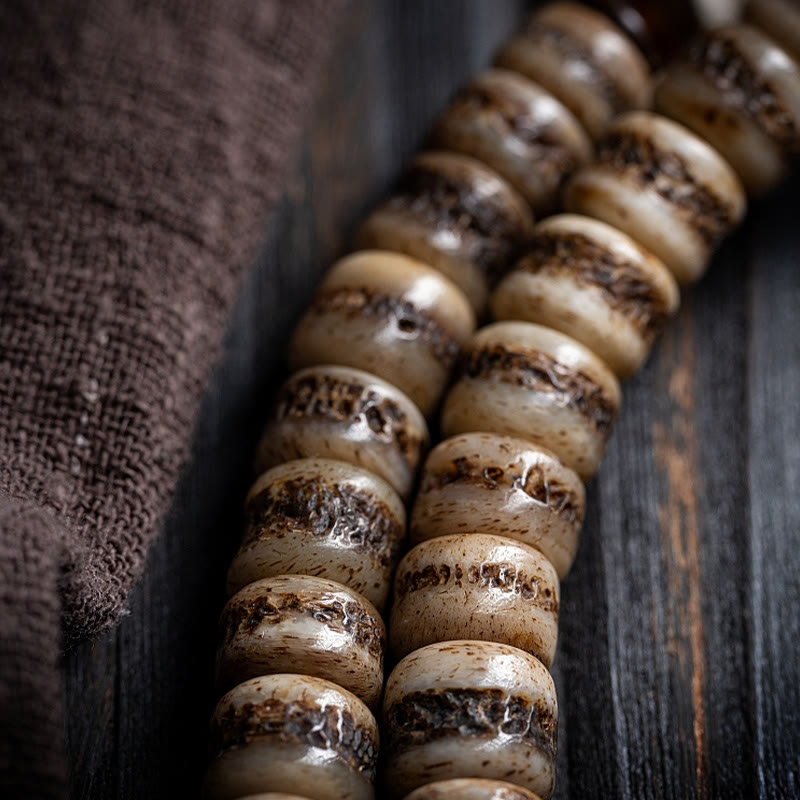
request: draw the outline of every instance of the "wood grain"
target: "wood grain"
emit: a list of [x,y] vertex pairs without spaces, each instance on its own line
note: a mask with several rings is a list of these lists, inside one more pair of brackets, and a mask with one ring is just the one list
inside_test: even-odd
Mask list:
[[[800,567],[800,246],[794,202],[800,185],[797,180],[754,208],[747,223],[719,254],[708,276],[683,302],[683,308],[643,372],[624,386],[623,410],[599,475],[588,488],[589,511],[575,568],[564,584],[559,654],[554,669],[562,707],[557,798],[792,798],[800,796],[800,615],[797,608]],[[206,724],[214,703],[213,668],[217,616],[224,600],[224,574],[240,535],[240,504],[249,482],[252,448],[284,369],[284,343],[326,265],[347,249],[348,236],[363,213],[386,189],[457,86],[489,61],[493,50],[520,19],[524,4],[510,0],[375,2],[355,0],[280,210],[265,233],[264,249],[239,298],[196,428],[191,456],[167,522],[117,632],[66,655],[67,737],[75,798],[158,798],[196,796],[205,761]]]

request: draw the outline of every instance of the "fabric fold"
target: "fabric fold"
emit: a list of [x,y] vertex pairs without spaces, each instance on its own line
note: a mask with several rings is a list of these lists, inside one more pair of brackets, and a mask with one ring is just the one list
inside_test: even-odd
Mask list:
[[0,786],[20,787],[16,796],[51,797],[62,791],[60,678],[57,669],[61,619],[66,643],[99,633],[117,620],[173,493],[205,382],[220,346],[225,320],[244,271],[253,261],[294,151],[313,87],[331,43],[343,3],[338,0],[65,0],[5,0],[0,15],[0,428],[0,547],[4,580],[0,693],[5,700],[0,738]]

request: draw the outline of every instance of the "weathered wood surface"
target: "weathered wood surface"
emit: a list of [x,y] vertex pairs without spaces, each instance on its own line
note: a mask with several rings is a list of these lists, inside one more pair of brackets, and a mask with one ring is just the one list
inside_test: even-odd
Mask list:
[[[706,280],[684,299],[683,308],[645,370],[625,386],[624,408],[599,476],[589,488],[590,508],[576,567],[564,585],[560,652],[555,667],[562,713],[558,798],[795,798],[800,796],[800,614],[797,607],[800,582],[800,254],[795,181],[753,209],[746,224],[718,256]],[[345,250],[353,224],[386,187],[457,86],[489,61],[492,51],[518,20],[525,4],[511,0],[381,2],[355,0],[279,214],[272,220],[258,264],[245,285],[195,432],[193,451],[168,521],[119,630],[65,658],[69,750],[75,798],[164,798],[196,796],[205,761],[207,719],[214,704],[213,657],[226,567],[239,538],[239,507],[249,480],[252,446],[282,372],[285,339],[324,267]]]

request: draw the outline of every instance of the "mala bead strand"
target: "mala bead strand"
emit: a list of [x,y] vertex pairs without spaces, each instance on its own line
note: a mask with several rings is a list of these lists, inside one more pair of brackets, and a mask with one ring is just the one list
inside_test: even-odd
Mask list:
[[658,110],[689,127],[715,147],[731,164],[750,193],[760,195],[772,188],[787,175],[792,160],[800,153],[800,64],[766,35],[752,26],[741,24],[721,28],[703,35],[692,43],[683,57],[671,64],[656,93],[656,106]]
[[[280,574],[247,582],[253,571],[311,570],[341,574],[359,587],[366,580],[368,589],[385,602],[391,569],[404,533],[405,508],[394,490],[384,480],[350,464],[324,459],[304,459],[277,467],[259,478],[247,498],[247,537],[229,573],[229,588],[246,583],[229,601],[221,617],[217,672],[221,689],[237,683],[219,702],[211,722],[211,761],[203,788],[207,800],[231,800],[251,792],[300,792],[309,800],[373,800],[379,746],[378,725],[367,706],[377,707],[382,690],[387,631],[377,609],[360,593],[332,580],[303,574]],[[322,554],[334,556],[329,565],[318,565]]]
[[651,112],[631,112],[617,118],[599,147],[597,160],[577,172],[565,190],[565,206],[570,211],[599,219],[623,231],[661,260],[681,284],[693,283],[702,276],[717,245],[743,218],[746,206],[744,191],[735,173],[714,149],[681,125]]
[[679,305],[679,291],[674,279],[662,262],[620,231],[604,223],[584,216],[565,214],[548,218],[537,225],[525,254],[497,288],[490,304],[497,320],[521,320],[538,323],[567,334],[594,351],[621,378],[629,377],[640,368],[648,356],[651,346]]
[[563,182],[573,171],[591,158],[593,150],[591,141],[571,112],[547,91],[518,73],[500,69],[490,69],[481,74],[459,92],[454,100],[435,123],[431,138],[434,146],[472,156],[492,168],[522,195],[537,215],[551,212]]
[[[430,524],[429,535],[402,560],[395,583],[395,603],[390,627],[392,646],[398,656],[412,649],[390,676],[384,702],[384,720],[387,736],[386,787],[394,793],[445,778],[511,778],[516,783],[549,799],[554,783],[556,712],[555,690],[545,665],[552,663],[557,637],[559,574],[546,557],[523,543],[491,534],[492,523],[463,533],[464,518],[456,515],[463,530],[445,536]],[[535,324],[515,322],[491,325],[476,334],[464,360],[459,378],[445,400],[441,425],[444,436],[459,432],[476,438],[474,431],[493,431],[482,436],[496,446],[513,442],[525,453],[523,440],[496,434],[511,434],[535,439],[555,451],[568,467],[544,450],[534,464],[566,478],[570,501],[543,500],[518,489],[532,502],[538,502],[544,530],[532,532],[536,541],[559,555],[562,573],[570,567],[583,513],[584,491],[572,466],[584,479],[594,473],[619,404],[620,390],[614,374],[591,351],[565,335]],[[538,712],[549,708],[550,714],[530,714],[531,697],[537,693],[506,663],[504,673],[517,675],[515,688],[495,685],[491,659],[484,650],[505,647],[521,655],[514,645],[530,650],[528,666],[539,677],[542,696],[533,701]],[[487,455],[481,473],[486,485],[506,488],[487,509],[502,509],[502,497],[512,491],[504,471],[510,467],[508,453]],[[678,294],[664,267],[640,270],[665,308],[672,310]],[[455,454],[450,460],[462,493],[478,469],[466,458]],[[422,487],[435,488],[435,470],[426,468]],[[424,524],[433,507],[423,499],[418,516]],[[469,675],[468,653],[480,653]],[[477,796],[491,796],[487,787],[474,787]],[[542,470],[531,484],[547,484]],[[638,250],[639,261],[656,263]],[[478,503],[481,489],[468,488]],[[516,520],[513,503],[507,521]],[[504,525],[496,514],[494,525]]]
[[[404,511],[395,490],[408,497],[429,438],[425,420],[413,402],[391,384],[360,370],[333,364],[300,370],[285,382],[258,449],[257,464],[263,469],[300,456],[262,476],[247,497],[248,535],[232,566],[228,584],[246,583],[228,602],[221,619],[217,669],[222,688],[242,680],[219,702],[212,721],[212,750],[216,755],[208,770],[204,791],[211,800],[226,800],[254,791],[299,791],[314,800],[373,800],[379,740],[376,722],[367,706],[376,707],[382,692],[386,631],[378,610],[364,596],[342,584],[309,574],[279,574],[247,582],[254,572],[264,572],[264,556],[270,572],[282,567],[298,572],[294,557],[310,569],[323,551],[345,551],[347,564],[337,558],[332,565],[385,602],[389,575],[395,558]],[[303,542],[316,535],[321,540],[304,553]],[[375,469],[383,478],[370,474],[361,464]],[[302,517],[299,532],[293,522]]]
[[228,574],[228,594],[234,594],[248,584],[261,578],[292,574],[310,575],[335,581],[361,594],[381,612],[385,607],[393,575],[405,541],[406,513],[402,500],[387,482],[366,470],[347,463],[328,459],[301,459],[282,464],[261,475],[250,490],[245,503],[245,530],[242,544],[231,564]]
[[555,779],[556,734],[558,711],[554,684],[549,672],[538,659],[521,650],[505,644],[475,641],[449,641],[426,646],[403,658],[387,680],[384,702],[384,786],[388,798],[399,798],[425,784],[467,776],[501,780],[508,779],[545,799],[551,797]]
[[[619,355],[624,353],[624,345],[603,352],[621,374],[629,374],[641,364],[654,337],[678,302],[674,282],[666,279],[663,265],[633,240],[643,240],[647,248],[656,252],[683,283],[699,279],[718,241],[737,225],[744,213],[744,193],[735,174],[714,150],[681,127],[653,114],[630,113],[615,121],[601,147],[598,162],[578,172],[567,192],[567,207],[615,223],[634,238],[629,239],[610,228],[585,220],[587,228],[595,227],[606,234],[605,244],[627,238],[628,257],[637,267],[637,286],[643,286],[653,295],[654,285],[662,311],[648,342],[640,342],[635,361],[619,363]],[[522,337],[520,331],[497,331],[497,326],[491,326],[477,333],[461,375],[445,401],[441,426],[446,436],[453,429],[452,414],[461,414],[457,430],[485,430],[531,436],[531,430],[505,427],[519,424],[518,417],[510,421],[507,409],[526,409],[522,396],[505,397],[506,387],[496,389],[501,398],[490,398],[473,385],[468,392],[463,384],[481,374],[499,373],[498,381],[525,386],[532,396],[541,390],[542,377],[556,388],[564,387],[564,369],[543,369],[523,346],[534,344],[538,350],[543,342]],[[423,633],[411,633],[421,638],[436,626],[422,623],[419,611],[404,608],[414,575],[432,596],[428,609],[438,624],[440,638],[447,639],[466,629],[471,636],[471,616],[445,611],[435,614],[438,605],[434,585],[444,595],[457,567],[439,553],[429,556],[424,550],[431,542],[417,546],[401,563],[395,588],[396,604],[393,615],[401,618],[399,633],[390,632],[393,642],[415,627],[407,621],[412,618]],[[556,292],[546,286],[534,302],[521,301],[518,306],[525,320],[527,307],[535,307],[533,319],[554,324],[546,315],[564,313]],[[393,717],[413,716],[404,709],[397,715],[387,690],[384,712],[389,737],[390,769],[396,768],[395,740],[403,741],[402,735],[392,727]],[[658,239],[654,221],[665,212],[682,234],[673,248]],[[485,776],[490,758],[476,767],[447,761],[448,753],[435,753],[453,776]],[[468,553],[470,538],[480,539],[484,534],[465,534],[432,539],[445,542],[442,548],[448,555],[456,548]],[[498,288],[492,307],[511,306],[525,283],[515,285],[508,279],[510,285]],[[603,450],[595,448],[590,469],[570,461],[570,453],[557,449],[558,455],[587,479],[595,469]],[[552,256],[551,269],[575,259],[562,237],[560,253],[554,243],[549,246],[558,254]],[[487,638],[503,638],[505,634],[494,618],[483,627]],[[554,434],[539,416],[532,416],[533,428],[539,436]],[[593,392],[583,393],[569,403],[585,412]],[[531,786],[515,776],[515,782],[523,783],[549,797],[553,786]],[[468,749],[476,742],[472,736],[463,736],[459,745]],[[582,335],[591,346],[593,337],[574,327],[569,331]],[[422,783],[442,776],[432,774],[434,767],[421,778]],[[657,264],[656,270],[641,269],[640,264]],[[686,206],[701,210],[692,217],[687,213]],[[526,381],[514,373],[520,370],[528,376]],[[627,322],[636,318],[629,307]],[[486,415],[483,402],[495,412]],[[608,340],[601,331],[595,340]],[[542,442],[554,449],[553,442],[546,439]],[[406,660],[422,653],[424,649],[411,654]],[[610,175],[603,175],[604,166],[608,166]],[[600,199],[591,200],[592,189]],[[543,311],[537,307],[553,303]],[[551,359],[554,354],[541,348]],[[489,355],[492,346],[500,349]],[[560,230],[555,220],[556,238]],[[470,609],[469,593],[465,605]],[[510,621],[510,614],[500,620]],[[571,325],[576,323],[564,314]]]
[[649,107],[651,100],[651,81],[647,62],[634,44],[610,19],[598,12],[574,2],[556,2],[545,6],[532,14],[522,29],[503,46],[496,57],[497,66],[518,72],[532,80],[551,93],[571,111],[595,140],[603,135],[612,119],[624,111]]
[[[405,510],[396,492],[383,479],[350,464],[326,459],[304,459],[279,466],[260,477],[247,497],[247,537],[229,572],[229,588],[245,583],[227,603],[220,622],[221,641],[217,659],[218,684],[223,688],[239,682],[219,702],[212,718],[212,759],[203,789],[207,800],[232,800],[250,792],[300,792],[309,800],[373,800],[379,747],[378,726],[368,707],[376,708],[382,691],[386,630],[377,608],[364,596],[340,583],[313,575],[284,574],[290,570],[329,571],[372,593],[385,603],[390,575],[404,534]],[[247,582],[254,572],[284,573]],[[319,562],[324,555],[333,556],[328,564]]]
[[353,254],[339,261],[330,269],[297,327],[289,347],[289,363],[292,370],[319,364],[339,364],[362,369],[391,382],[407,395],[427,417],[434,413],[460,351],[475,329],[475,316],[464,294],[440,273],[419,262],[399,254],[380,251],[365,251]]
[[[498,65],[519,73],[491,69],[463,91],[433,130],[436,151],[418,155],[390,198],[367,219],[358,235],[359,246],[390,251],[358,253],[335,266],[291,341],[292,369],[260,443],[257,462],[262,474],[248,497],[246,538],[229,572],[230,600],[222,618],[218,670],[221,687],[239,682],[219,702],[212,721],[213,759],[204,785],[207,798],[254,797],[373,800],[379,731],[369,708],[379,701],[386,633],[379,613],[401,545],[404,512],[428,438],[424,416],[435,412],[457,350],[468,344],[460,374],[444,404],[441,427],[449,439],[432,452],[412,518],[413,549],[399,567],[390,636],[399,661],[384,695],[386,790],[391,797],[526,800],[551,797],[554,786],[557,706],[549,665],[557,642],[559,582],[571,565],[584,512],[583,485],[597,467],[620,402],[618,379],[636,371],[678,299],[675,284],[659,260],[683,283],[698,279],[719,239],[737,223],[745,210],[742,190],[723,158],[681,126],[650,114],[618,114],[650,104],[646,64],[632,43],[608,20],[573,3],[557,3],[540,10],[498,56]],[[797,79],[763,36],[731,34],[736,93],[730,95],[719,77],[719,40],[693,57],[716,88],[715,103],[744,126],[746,144],[768,141],[763,162],[738,160],[710,137],[754,191],[775,183],[795,146]],[[556,188],[579,166],[567,193],[567,208],[603,221],[568,214],[539,226],[525,255],[491,302],[501,321],[470,335],[491,291],[523,249],[534,225],[527,202],[540,213],[551,209]],[[691,114],[670,106],[672,72],[659,92],[659,106],[693,129]],[[570,110],[601,145],[598,161],[587,165],[589,144]],[[679,234],[671,244],[657,237],[665,217]],[[761,185],[747,172],[757,162]]]
[[294,674],[277,674],[252,679],[236,686],[219,701],[211,721],[211,750],[214,756],[206,776],[203,795],[209,800],[231,800],[266,789],[272,792],[296,792],[313,800],[373,800],[379,745],[378,725],[367,706],[353,694],[324,679]]
[[[364,596],[342,584],[302,572],[333,573],[384,604],[406,518],[398,492],[407,498],[429,438],[425,421],[415,404],[392,384],[350,365],[382,368],[387,363],[430,412],[435,408],[461,345],[475,327],[474,313],[458,289],[428,267],[395,254],[361,253],[335,267],[321,293],[328,296],[321,313],[319,299],[293,337],[290,358],[294,365],[315,364],[292,375],[282,388],[258,449],[257,467],[273,469],[261,476],[247,497],[247,536],[229,572],[229,587],[237,590],[223,611],[217,664],[219,684],[225,687],[242,680],[219,702],[212,724],[216,755],[207,773],[205,796],[225,800],[253,790],[300,791],[314,800],[372,800],[378,748],[377,724],[366,706],[376,707],[382,690],[386,631],[378,611]],[[306,333],[311,327],[322,337],[326,325],[340,337],[323,355]],[[347,317],[347,304],[374,311],[366,326]],[[421,363],[425,348],[432,350],[439,363]],[[262,706],[254,696],[263,692],[269,698]]]
[[533,220],[527,203],[502,177],[475,159],[460,154],[431,150],[413,158],[390,197],[368,216],[356,234],[356,246],[365,249],[384,249],[403,253],[438,269],[463,291],[477,314],[484,312],[490,291],[529,235]]

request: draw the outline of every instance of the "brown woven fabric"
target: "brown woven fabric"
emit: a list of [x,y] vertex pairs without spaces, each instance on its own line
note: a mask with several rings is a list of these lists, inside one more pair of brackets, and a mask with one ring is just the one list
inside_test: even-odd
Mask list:
[[0,793],[4,797],[63,797],[64,772],[59,753],[62,719],[58,663],[62,624],[67,640],[91,635],[116,621],[174,488],[204,383],[218,348],[227,311],[245,267],[252,261],[286,167],[341,3],[328,0],[19,0],[0,3],[0,723]]

